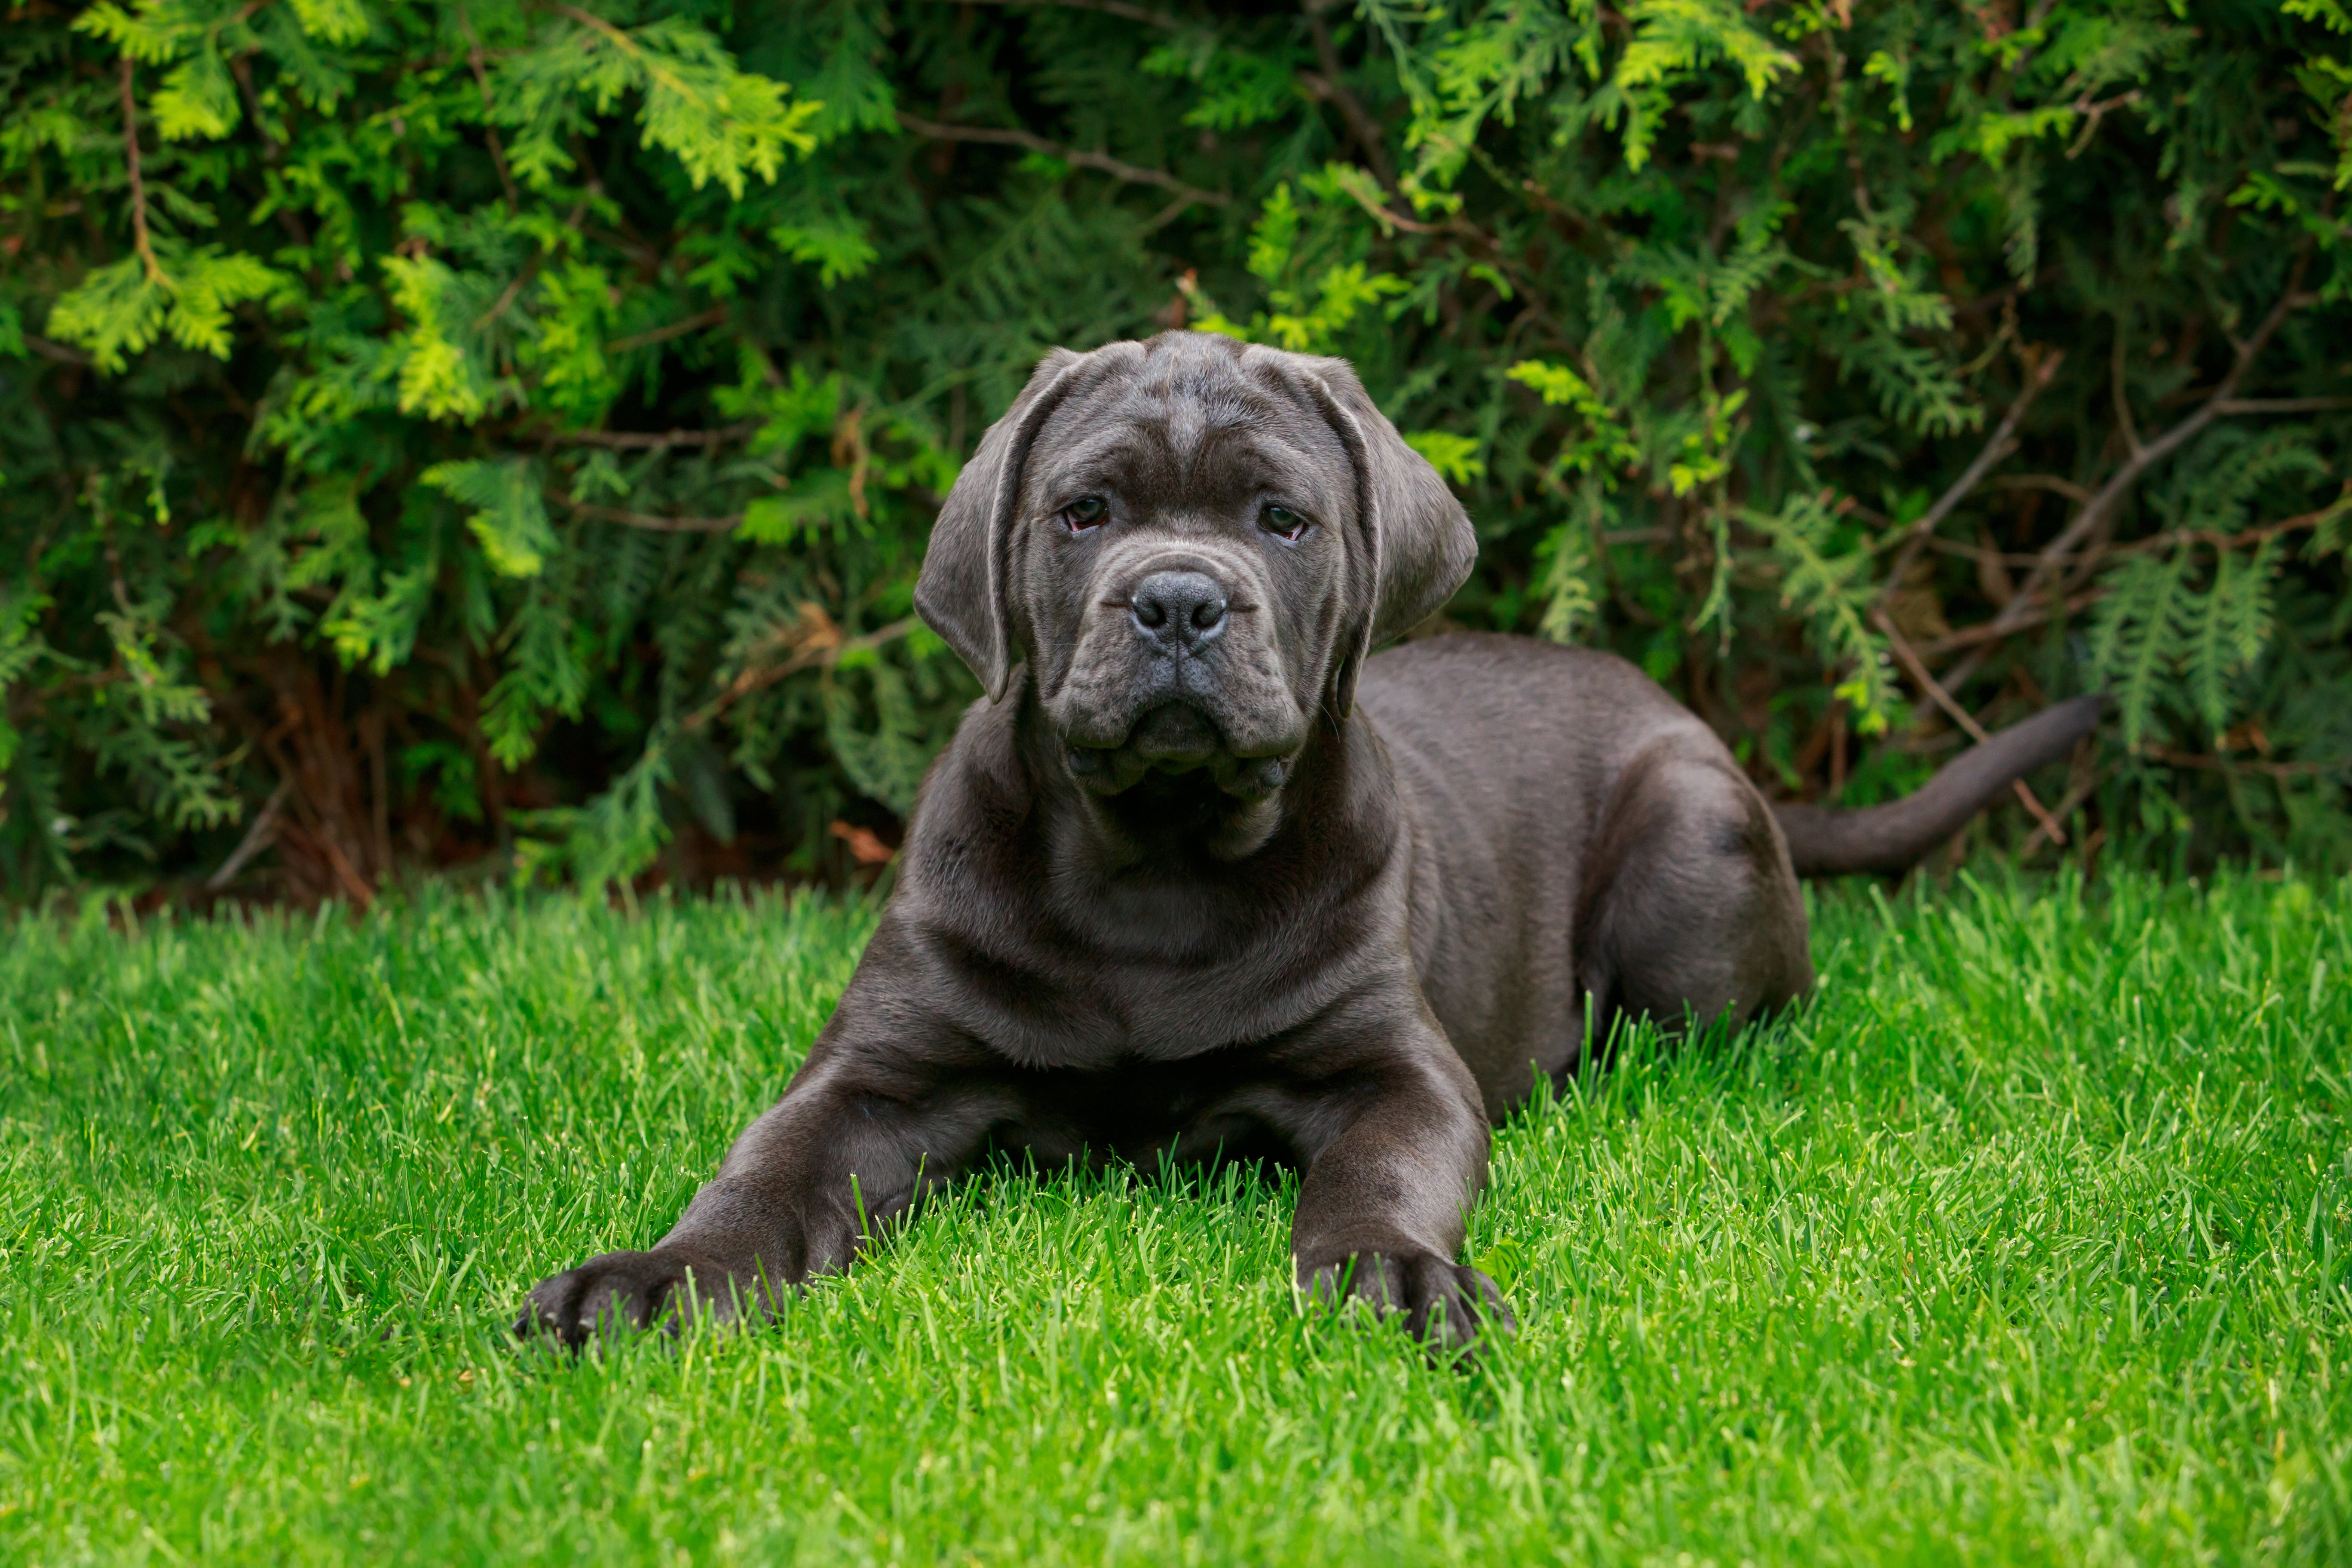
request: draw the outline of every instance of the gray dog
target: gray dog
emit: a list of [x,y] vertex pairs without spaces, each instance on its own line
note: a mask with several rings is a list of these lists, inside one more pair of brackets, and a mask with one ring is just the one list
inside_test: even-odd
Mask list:
[[1031,1151],[1038,1163],[1271,1155],[1303,1171],[1291,1240],[1300,1286],[1398,1312],[1437,1350],[1460,1349],[1510,1313],[1490,1280],[1455,1260],[1486,1166],[1489,1125],[1577,1063],[1616,1016],[1740,1020],[1798,997],[1812,982],[1798,875],[1906,867],[2025,771],[2063,754],[2095,723],[2097,699],[2077,699],[1992,738],[1903,803],[1852,815],[1768,805],[1710,729],[1621,659],[1525,639],[1461,634],[1371,652],[1441,607],[1473,566],[1474,530],[1437,473],[1402,441],[1344,363],[1181,332],[1048,357],[963,471],[940,514],[916,593],[919,609],[987,687],[929,777],[884,920],[806,1063],[652,1250],[609,1253],[536,1286],[518,1328],[579,1342],[606,1325],[669,1316],[685,1285],[720,1316],[768,1306],[787,1287],[850,1263],[863,1237],[993,1148]]

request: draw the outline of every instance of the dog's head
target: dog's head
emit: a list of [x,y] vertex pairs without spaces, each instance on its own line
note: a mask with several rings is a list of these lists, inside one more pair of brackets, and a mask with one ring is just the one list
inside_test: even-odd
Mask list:
[[1363,657],[1440,607],[1471,570],[1476,545],[1468,518],[1430,464],[1405,444],[1343,361],[1291,353],[1204,333],[1171,332],[1080,353],[1055,350],[981,443],[940,510],[915,595],[921,615],[1000,699],[1019,647],[1029,657],[1041,705],[1074,778],[1099,796],[1121,795],[1149,775],[1204,771],[1235,801],[1260,800],[1279,791],[1320,710],[1346,714]]

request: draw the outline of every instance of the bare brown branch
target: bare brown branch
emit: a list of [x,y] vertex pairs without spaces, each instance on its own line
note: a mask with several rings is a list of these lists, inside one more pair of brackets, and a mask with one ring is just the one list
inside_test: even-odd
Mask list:
[[1394,193],[1398,182],[1379,125],[1346,84],[1337,50],[1319,0],[1305,0],[1302,8],[1307,19],[1320,73],[1301,73],[1299,79],[1310,95],[1333,105],[1364,156],[1366,163],[1383,188]]
[[[2243,548],[2291,532],[2317,525],[2346,504],[2342,498],[2336,504],[2281,521],[2227,534],[2212,530],[2179,530],[2117,548],[2113,553],[2123,555],[2151,552],[2168,548],[2180,542],[2201,543],[2225,550]],[[2352,481],[2347,481],[2347,497],[2352,497]]]
[[727,532],[740,526],[744,519],[741,513],[718,517],[667,516],[587,503],[560,493],[549,492],[547,497],[581,516],[653,531],[676,532]]
[[2079,504],[2086,504],[2095,493],[2087,487],[2055,475],[2042,473],[1996,477],[1988,481],[1988,488],[1998,489],[2039,489],[2060,495]]
[[1170,30],[1181,30],[1207,24],[1190,22],[1180,16],[1117,0],[947,0],[947,3],[994,5],[1011,7],[1054,5],[1097,12]]
[[791,644],[795,649],[789,657],[772,664],[752,665],[739,673],[719,695],[683,721],[683,728],[691,731],[705,728],[735,702],[804,669],[834,663],[845,652],[875,648],[910,633],[920,622],[911,615],[860,636],[843,638],[836,625],[817,605],[803,606],[803,620],[814,622]]
[[[2074,771],[2078,775],[2051,814],[2053,820],[2062,824],[2092,795],[2100,781],[2100,771],[2090,762],[2095,742],[2088,738],[2078,743]],[[2048,835],[2038,825],[2019,847],[2020,859],[2030,857]]]
[[1479,239],[1486,237],[1471,226],[1456,219],[1439,224],[1425,223],[1396,213],[1361,190],[1341,181],[1341,189],[1385,228],[1396,228],[1411,233],[1423,235],[1452,233]]
[[522,289],[535,275],[539,266],[541,253],[535,253],[505,289],[490,309],[474,322],[472,330],[479,332],[500,319],[519,297]]
[[2143,444],[2130,408],[2126,382],[2127,336],[2119,319],[2111,354],[2111,393],[2118,426],[2125,439],[2126,450],[2136,458],[2143,450]]
[[228,887],[251,858],[267,847],[276,836],[279,816],[292,787],[291,778],[282,779],[230,855],[203,885],[207,891],[217,892]]
[[[2052,609],[2046,605],[2005,626],[1994,620],[1959,630],[1927,644],[1918,650],[1926,659],[2000,642],[2011,636],[2035,628],[2053,618]],[[2099,600],[2104,591],[2095,588],[2069,597],[2062,605],[2064,614],[2073,614]]]
[[2093,140],[2103,119],[2111,110],[2140,101],[2142,94],[2138,89],[2134,89],[2106,100],[2094,101],[2085,94],[2072,106],[2076,112],[2086,117],[2084,128],[2066,153],[2065,157],[2070,161],[2078,157]]
[[1888,605],[1927,539],[1977,487],[1991,468],[2015,450],[2015,432],[2034,401],[2053,379],[2064,358],[2062,351],[2043,354],[1984,447],[1942,496],[1899,536],[1903,548],[1889,571],[1875,607],[1882,611]]
[[2164,433],[2135,450],[2131,458],[2102,487],[2042,552],[2044,561],[2021,587],[2019,597],[2003,615],[2013,618],[2021,616],[2059,561],[2074,549],[2115,510],[2146,470],[2184,445],[2221,415],[2242,380],[2292,310],[2300,302],[2304,263],[2298,259],[2287,286],[2252,338],[2237,348],[2233,365],[2206,404]]
[[[1871,616],[1916,684],[1972,739],[1980,744],[1990,738],[1980,723],[1937,682],[1892,620],[1883,610],[1874,610]],[[2022,805],[2036,818],[2041,831],[2047,834],[2053,843],[2063,846],[2067,840],[2059,824],[2023,779],[2013,780],[2013,790]]]
[[2352,757],[2329,761],[2275,762],[2185,752],[2159,744],[2145,744],[2137,749],[2137,754],[2169,766],[2221,773],[2243,772],[2278,778],[2310,777],[2352,769]]
[[126,149],[125,153],[134,247],[142,264],[146,279],[152,283],[168,283],[153,250],[149,227],[138,138],[132,59],[126,54],[121,61],[121,93]]
[[559,444],[588,446],[622,450],[661,450],[677,447],[707,447],[722,445],[749,437],[759,427],[757,422],[746,422],[713,429],[675,429],[662,433],[574,430],[557,433],[551,438]]
[[896,115],[900,126],[926,139],[1022,147],[1076,166],[1100,171],[1128,183],[1149,184],[1169,191],[1192,202],[1222,207],[1231,205],[1232,197],[1225,193],[1208,191],[1190,184],[1163,171],[1130,164],[1102,153],[1084,151],[1058,143],[1023,130],[958,126],[925,120],[901,111]]
[[[2301,289],[2308,254],[2296,259],[2284,289],[2250,338],[2234,345],[2234,362],[2210,395],[2196,410],[2159,436],[2133,449],[2130,456],[2042,550],[2015,595],[1986,629],[1985,645],[2045,614],[2039,609],[2045,588],[2091,535],[2116,512],[2139,479],[2151,468],[2173,453],[2219,418],[2242,380],[2292,310],[2309,301]],[[1982,664],[1982,647],[1944,677],[1948,685],[1957,689]]]
[[501,140],[490,120],[493,105],[493,96],[487,79],[484,51],[471,26],[463,5],[457,11],[458,24],[468,43],[468,64],[481,100],[486,142],[509,211],[518,213],[522,209],[520,195],[510,173]]
[[672,324],[614,340],[604,345],[606,353],[617,353],[658,343],[712,326],[722,324],[729,320],[731,311],[728,306],[718,305]]
[[2221,404],[2220,411],[2222,415],[2291,414],[2338,411],[2352,408],[2352,396],[2314,396],[2310,397],[2281,398],[2228,399]]
[[[2345,502],[2340,500],[2336,504],[2284,520],[2227,534],[2216,530],[2177,530],[2114,548],[2102,553],[2121,558],[2171,549],[2184,542],[2202,544],[2223,550],[2241,549],[2315,525],[2335,513]],[[2009,565],[2032,565],[2042,558],[2037,553],[2007,552],[1938,538],[1928,542],[1937,552],[1969,560]]]
[[37,354],[61,363],[78,366],[87,366],[94,363],[89,355],[80,351],[27,331],[23,337],[24,343]]

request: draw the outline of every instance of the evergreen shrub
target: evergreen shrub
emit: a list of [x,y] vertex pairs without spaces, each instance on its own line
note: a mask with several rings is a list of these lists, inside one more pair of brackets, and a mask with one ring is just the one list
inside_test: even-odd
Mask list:
[[2352,17],[2342,0],[1444,0],[1205,5],[1181,0],[20,0],[0,36],[0,882],[16,898],[80,878],[361,902],[401,866],[468,864],[526,879],[851,874],[882,858],[972,682],[910,614],[910,584],[939,496],[1041,352],[1186,325],[1353,359],[1386,410],[1465,496],[1485,540],[1481,568],[1444,620],[1614,647],[1694,704],[1772,794],[1865,804],[1910,786],[1981,726],[2095,686],[2117,699],[2109,734],[1991,828],[2022,854],[2130,843],[2137,853],[2352,858],[2352,599],[2345,593],[2352,426]]

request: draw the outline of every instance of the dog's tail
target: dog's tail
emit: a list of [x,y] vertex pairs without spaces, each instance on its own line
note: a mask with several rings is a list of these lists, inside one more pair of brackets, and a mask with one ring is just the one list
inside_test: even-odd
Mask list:
[[1862,810],[1838,811],[1806,805],[1777,804],[1772,807],[1786,837],[1795,870],[1801,878],[1869,872],[1890,873],[1906,870],[2020,777],[2063,755],[2095,728],[2106,700],[2092,694],[2069,700],[1989,737],[1937,772],[1925,786],[1899,801]]

